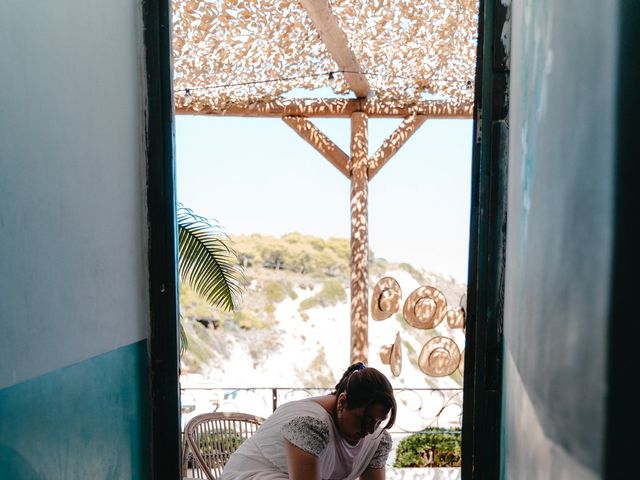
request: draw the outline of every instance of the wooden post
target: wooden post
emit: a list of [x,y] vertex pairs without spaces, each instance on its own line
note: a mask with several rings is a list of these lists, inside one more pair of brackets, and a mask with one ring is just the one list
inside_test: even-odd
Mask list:
[[350,165],[351,175],[351,319],[351,363],[359,361],[368,363],[368,176],[368,119],[367,114],[360,112],[354,112],[351,116],[351,161]]

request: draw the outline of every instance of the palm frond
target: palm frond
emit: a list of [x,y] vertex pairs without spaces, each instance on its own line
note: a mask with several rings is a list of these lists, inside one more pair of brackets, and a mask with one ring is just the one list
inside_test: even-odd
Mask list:
[[178,270],[181,280],[187,282],[194,290],[215,307],[230,311],[238,306],[242,291],[241,283],[243,274],[235,253],[227,245],[228,237],[220,230],[219,226],[205,218],[195,214],[189,209],[180,205],[177,210],[178,232],[179,263]]
[[187,335],[183,325],[183,319],[182,315],[179,315],[179,335],[180,343],[179,341],[180,349],[180,356],[184,355],[187,349],[189,344]]

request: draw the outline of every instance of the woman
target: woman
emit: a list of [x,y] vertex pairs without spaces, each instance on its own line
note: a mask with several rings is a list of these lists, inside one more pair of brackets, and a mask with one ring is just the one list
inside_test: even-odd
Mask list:
[[282,405],[267,419],[254,435],[243,443],[226,464],[221,480],[242,480],[246,479],[337,480],[349,479],[380,480],[385,479],[385,465],[392,443],[388,430],[393,425],[396,415],[396,405],[391,384],[381,372],[357,362],[347,369],[331,394],[324,396],[294,401]]

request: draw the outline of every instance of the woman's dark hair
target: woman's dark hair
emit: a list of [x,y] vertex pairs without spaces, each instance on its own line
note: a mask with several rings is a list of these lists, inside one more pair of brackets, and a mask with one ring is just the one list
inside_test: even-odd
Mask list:
[[360,408],[363,407],[367,409],[370,405],[379,404],[390,411],[390,416],[384,428],[388,429],[392,427],[395,421],[397,408],[396,402],[393,393],[393,389],[388,379],[380,372],[376,369],[371,367],[366,367],[362,362],[358,362],[351,365],[345,372],[332,393],[337,397],[344,392],[346,395],[346,405],[348,409]]

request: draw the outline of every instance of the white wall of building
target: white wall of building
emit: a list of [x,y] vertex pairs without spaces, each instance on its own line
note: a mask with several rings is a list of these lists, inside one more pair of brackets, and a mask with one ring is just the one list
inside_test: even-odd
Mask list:
[[44,1],[2,0],[0,10],[0,174],[0,389],[148,337],[149,322],[146,237],[144,117],[144,59],[140,3],[123,0],[74,0]]

